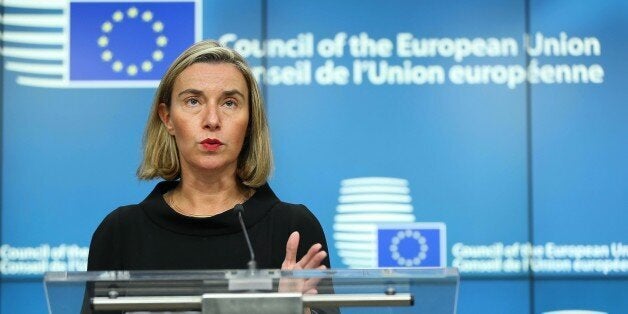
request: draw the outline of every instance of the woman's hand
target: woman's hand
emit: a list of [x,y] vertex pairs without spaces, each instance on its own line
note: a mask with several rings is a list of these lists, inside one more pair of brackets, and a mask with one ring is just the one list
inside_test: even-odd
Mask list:
[[[286,246],[286,255],[281,268],[283,270],[319,269],[322,270],[328,268],[324,265],[320,263],[327,257],[327,252],[320,250],[322,249],[322,245],[318,243],[312,245],[306,254],[298,261],[296,261],[296,257],[300,239],[300,234],[296,231],[289,236]],[[316,287],[321,278],[311,278],[303,281],[299,284],[300,291],[306,294],[316,294],[317,291]]]

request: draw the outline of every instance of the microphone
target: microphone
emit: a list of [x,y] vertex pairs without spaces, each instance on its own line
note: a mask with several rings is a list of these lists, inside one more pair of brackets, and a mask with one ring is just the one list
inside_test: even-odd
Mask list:
[[247,264],[250,271],[255,271],[257,267],[257,265],[255,259],[255,255],[244,222],[243,217],[244,208],[242,204],[238,204],[236,205],[235,205],[234,209],[238,216],[239,220],[245,239],[246,243],[248,247],[251,259],[250,260]]

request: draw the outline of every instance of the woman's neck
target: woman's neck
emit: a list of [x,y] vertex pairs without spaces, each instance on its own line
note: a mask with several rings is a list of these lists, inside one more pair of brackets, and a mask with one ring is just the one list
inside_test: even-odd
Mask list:
[[223,212],[232,208],[237,204],[242,203],[251,196],[252,190],[240,183],[235,174],[228,176],[215,177],[205,176],[201,177],[194,175],[186,175],[182,173],[181,181],[177,187],[164,196],[170,205],[174,209],[181,214],[189,216],[204,217],[213,216]]

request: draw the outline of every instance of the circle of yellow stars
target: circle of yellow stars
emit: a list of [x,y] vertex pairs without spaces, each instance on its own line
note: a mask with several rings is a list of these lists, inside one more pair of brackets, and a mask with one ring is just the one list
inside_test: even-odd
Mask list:
[[[112,70],[117,73],[125,71],[128,76],[133,76],[137,75],[139,71],[145,72],[150,72],[153,68],[153,62],[159,62],[163,60],[164,54],[162,50],[168,43],[168,38],[163,33],[164,25],[160,20],[155,20],[152,12],[148,10],[141,12],[134,6],[129,8],[124,12],[120,10],[116,10],[112,15],[110,20],[105,21],[101,26],[102,35],[97,40],[97,44],[102,48],[101,59],[105,62],[110,62]],[[125,18],[130,19],[140,18],[144,23],[148,23],[157,36],[155,40],[156,49],[152,51],[150,58],[145,59],[139,64],[130,63],[125,65],[120,59],[116,58],[113,51],[109,47],[109,36],[116,25],[122,23]]]

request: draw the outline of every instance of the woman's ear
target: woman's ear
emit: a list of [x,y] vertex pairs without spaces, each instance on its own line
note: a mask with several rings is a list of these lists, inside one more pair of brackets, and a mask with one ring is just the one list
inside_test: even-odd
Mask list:
[[165,103],[160,103],[158,106],[158,113],[161,120],[164,125],[168,131],[170,135],[174,135],[174,129],[170,118],[171,118],[169,110]]

